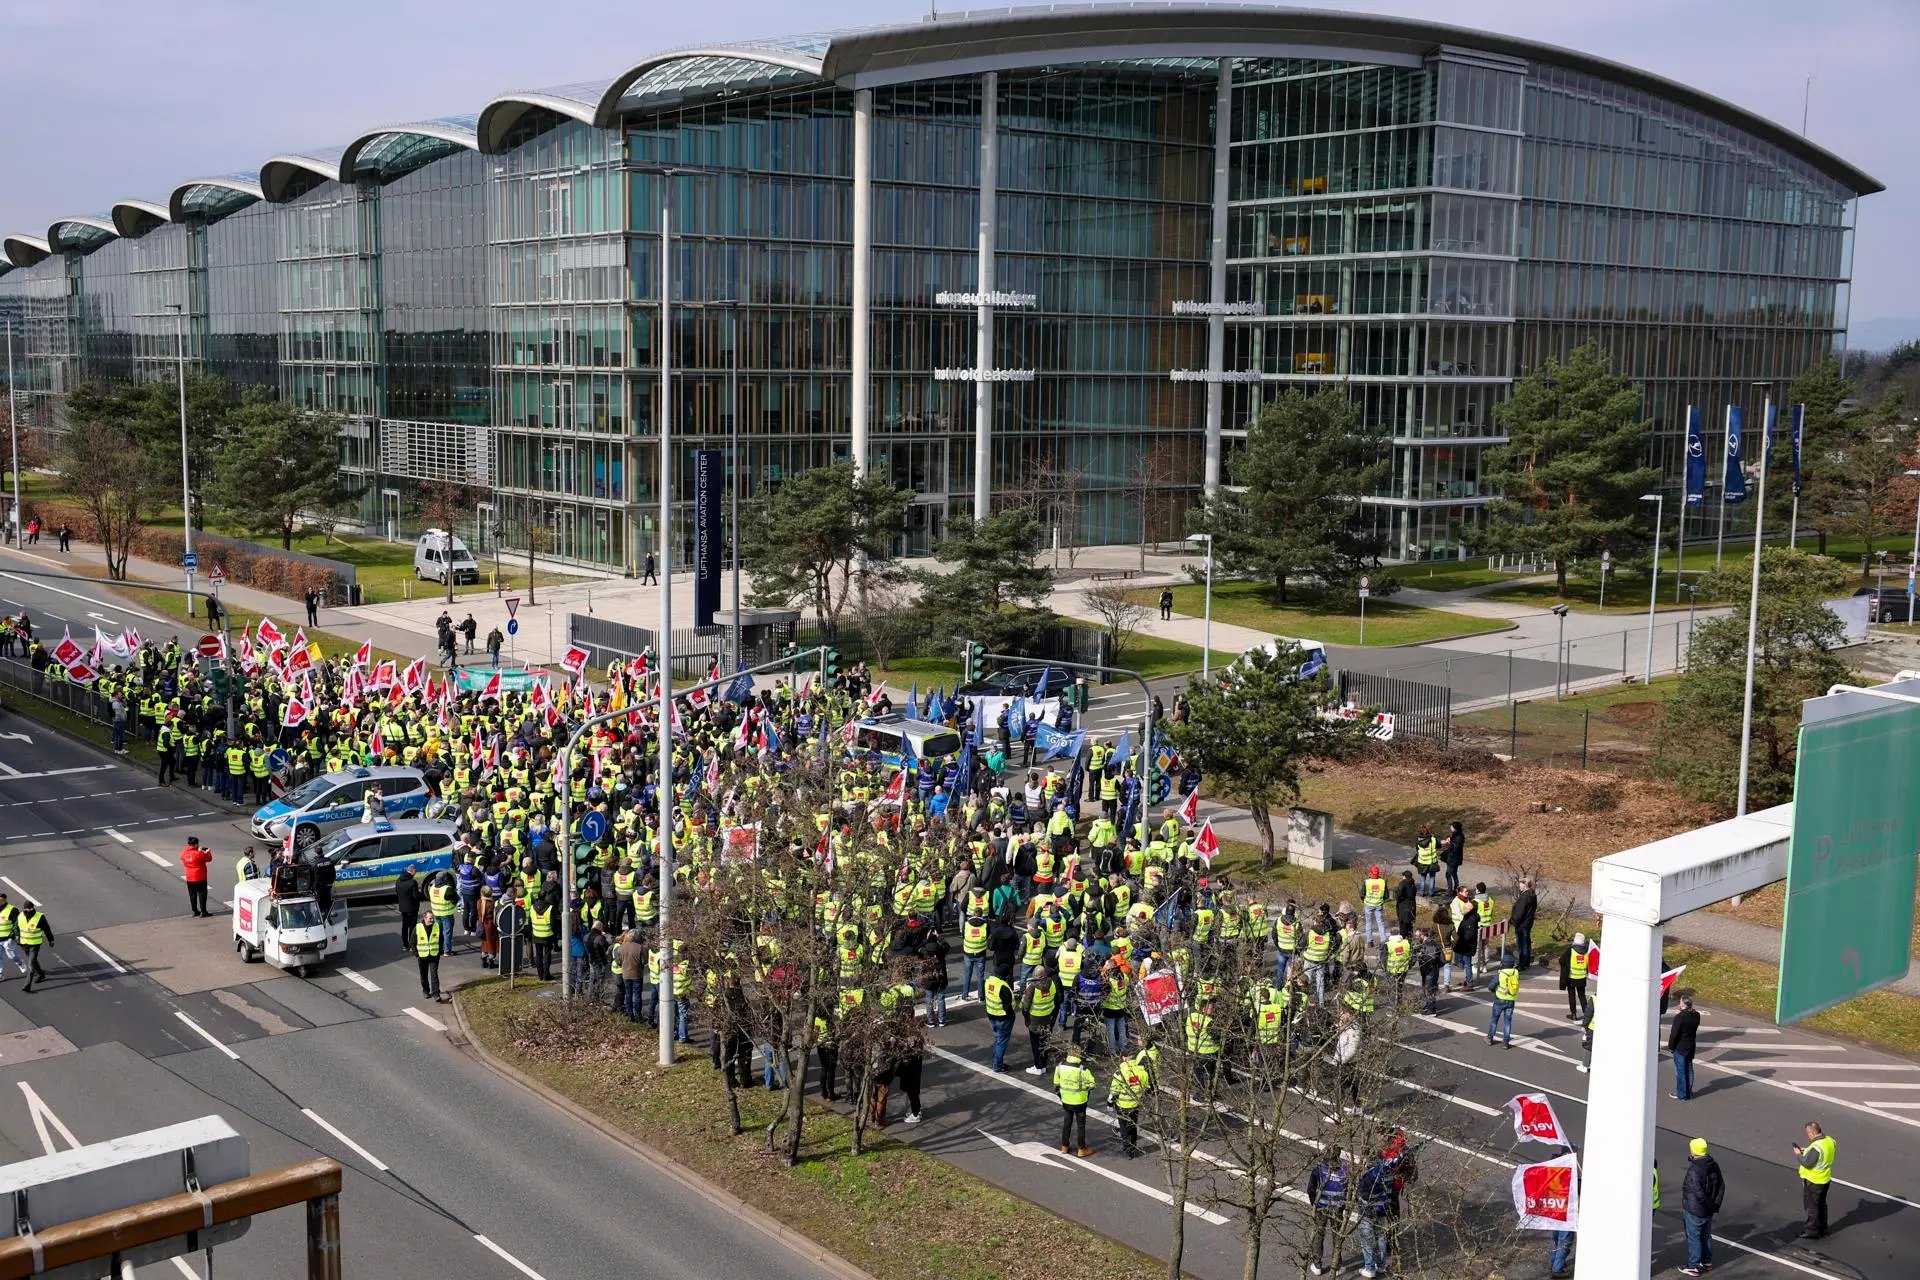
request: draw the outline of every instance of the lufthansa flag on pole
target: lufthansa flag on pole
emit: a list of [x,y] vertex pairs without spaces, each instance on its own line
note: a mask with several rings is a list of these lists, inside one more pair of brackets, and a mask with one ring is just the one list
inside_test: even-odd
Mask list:
[[1684,501],[1686,505],[1695,505],[1703,503],[1706,472],[1706,463],[1701,425],[1701,416],[1698,406],[1689,405],[1687,409],[1686,430],[1686,453]]

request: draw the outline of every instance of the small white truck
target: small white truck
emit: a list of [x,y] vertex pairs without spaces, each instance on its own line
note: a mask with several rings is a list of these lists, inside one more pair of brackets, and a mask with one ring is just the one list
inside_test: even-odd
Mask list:
[[347,946],[348,909],[343,902],[329,902],[330,911],[323,914],[319,897],[315,894],[311,867],[276,867],[277,879],[262,877],[237,884],[233,898],[233,927],[236,948],[248,963],[262,960],[303,977],[322,960],[346,954]]

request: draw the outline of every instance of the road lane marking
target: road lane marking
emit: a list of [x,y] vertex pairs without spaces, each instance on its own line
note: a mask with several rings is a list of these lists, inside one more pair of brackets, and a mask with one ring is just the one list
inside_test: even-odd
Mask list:
[[[4,781],[27,780],[108,771],[118,767],[112,764],[103,764],[88,766],[77,766],[38,771],[20,772],[7,767],[3,770],[8,774]],[[85,797],[66,796],[64,797],[47,797],[47,801],[77,800]]]
[[122,975],[130,972],[127,968],[84,935],[79,935],[76,940],[95,954],[98,958]]
[[1920,1067],[1912,1064],[1863,1064],[1824,1062],[1814,1064],[1790,1059],[1776,1060],[1737,1059],[1738,1064],[1743,1067],[1762,1068],[1797,1069],[1802,1070],[1816,1068],[1821,1071],[1890,1071],[1905,1072],[1920,1071]]
[[126,836],[113,828],[102,828],[105,835],[122,844],[132,845],[134,842],[131,837]]
[[377,985],[353,969],[342,967],[338,967],[337,972],[356,985],[369,992],[377,992],[382,989]]
[[531,1280],[545,1280],[542,1276],[499,1246],[484,1235],[475,1233],[474,1239],[484,1247],[510,1265],[517,1271]]
[[[1041,1143],[1031,1141],[1010,1142],[982,1129],[975,1130],[1002,1151],[1016,1159],[1024,1160],[1057,1170],[1071,1165],[1118,1183],[1170,1207],[1174,1202],[1172,1195],[1161,1189],[1139,1182],[1086,1160],[1062,1159]],[[1231,1220],[1188,1200],[1183,1206],[1185,1212],[1214,1225],[1227,1225]]]
[[115,605],[43,582],[38,582],[10,573],[0,572],[0,577],[68,597],[106,609],[111,609],[170,627],[177,623],[140,610]]
[[230,1059],[238,1061],[240,1056],[226,1044],[219,1040],[184,1012],[176,1010],[176,1016],[205,1041]]
[[157,866],[169,872],[173,871],[173,864],[167,859],[151,850],[144,849],[139,851],[141,855]]
[[1794,1080],[1787,1082],[1805,1088],[1874,1089],[1900,1090],[1920,1090],[1920,1083],[1895,1082],[1880,1080]]
[[389,1167],[363,1147],[345,1134],[310,1108],[302,1108],[302,1114],[381,1172],[389,1172]]
[[0,883],[3,883],[23,900],[36,902],[38,901],[15,881],[9,877],[0,874]]
[[26,1081],[18,1081],[18,1086],[22,1090],[36,1131],[46,1155],[58,1154],[48,1127],[49,1123],[72,1150],[83,1145]]
[[424,1025],[436,1031],[442,1032],[446,1030],[445,1024],[441,1021],[428,1015],[413,1007],[405,1007],[403,1012]]

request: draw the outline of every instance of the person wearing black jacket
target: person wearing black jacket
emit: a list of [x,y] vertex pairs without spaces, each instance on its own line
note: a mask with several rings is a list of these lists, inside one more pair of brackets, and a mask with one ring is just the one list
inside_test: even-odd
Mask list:
[[1682,1189],[1683,1219],[1688,1246],[1688,1264],[1680,1269],[1682,1275],[1699,1276],[1712,1268],[1712,1222],[1724,1202],[1725,1186],[1723,1176],[1704,1138],[1691,1139],[1689,1161]]
[[1673,1100],[1688,1101],[1693,1093],[1693,1062],[1696,1050],[1696,1039],[1701,1020],[1698,1012],[1694,1009],[1691,997],[1682,997],[1679,1011],[1671,1021],[1668,1042],[1668,1048],[1673,1060],[1675,1088],[1669,1095]]
[[1407,938],[1412,938],[1418,909],[1418,889],[1412,870],[1403,870],[1395,891],[1394,904],[1400,936]]
[[1513,937],[1518,956],[1518,965],[1523,970],[1530,969],[1533,951],[1531,935],[1538,909],[1538,902],[1531,878],[1521,878],[1518,883],[1518,890],[1509,915],[1509,930]]
[[1459,890],[1459,872],[1464,860],[1464,830],[1461,822],[1454,820],[1440,851],[1441,861],[1445,868],[1447,893],[1450,899]]
[[993,972],[1008,981],[1012,980],[1016,959],[1022,940],[1022,935],[1015,926],[1011,910],[1002,913],[991,926],[988,937],[988,945],[993,958]]
[[408,865],[396,882],[395,899],[400,918],[401,944],[404,952],[412,953],[414,941],[414,928],[418,921],[421,901],[421,891],[415,876],[415,866]]

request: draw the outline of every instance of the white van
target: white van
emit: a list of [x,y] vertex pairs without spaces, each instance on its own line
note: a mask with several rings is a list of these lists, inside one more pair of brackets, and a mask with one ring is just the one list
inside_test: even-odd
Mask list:
[[1297,672],[1298,677],[1304,679],[1318,674],[1327,667],[1329,656],[1324,643],[1315,640],[1280,637],[1242,655],[1241,661],[1247,660],[1248,654],[1263,650],[1268,658],[1276,657],[1282,645],[1290,646],[1299,651],[1303,660]]
[[445,583],[450,566],[455,585],[478,584],[479,569],[469,550],[459,537],[438,529],[428,529],[419,537],[414,554],[415,578]]

